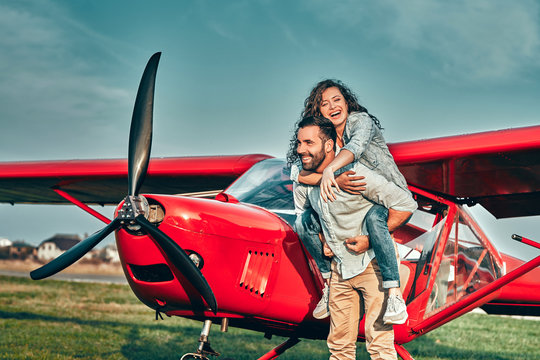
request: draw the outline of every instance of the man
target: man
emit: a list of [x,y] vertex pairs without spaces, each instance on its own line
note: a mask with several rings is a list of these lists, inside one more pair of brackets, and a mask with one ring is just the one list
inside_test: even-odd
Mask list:
[[[319,187],[294,183],[295,208],[298,216],[302,216],[304,211],[311,208],[318,214],[325,240],[333,255],[329,296],[330,324],[330,331],[327,342],[331,354],[330,359],[354,359],[361,311],[360,306],[360,292],[362,296],[366,320],[365,324],[366,346],[372,359],[396,359],[392,324],[383,324],[383,311],[386,295],[382,290],[382,278],[373,251],[368,249],[369,245],[363,224],[365,215],[375,202],[396,210],[413,212],[417,205],[409,194],[359,163],[353,163],[353,171],[364,176],[367,187],[362,196],[341,192],[337,194],[334,202],[325,202],[321,199]],[[322,117],[312,116],[303,119],[298,125],[297,134],[297,151],[304,169],[321,173],[335,157],[336,130],[330,121]]]

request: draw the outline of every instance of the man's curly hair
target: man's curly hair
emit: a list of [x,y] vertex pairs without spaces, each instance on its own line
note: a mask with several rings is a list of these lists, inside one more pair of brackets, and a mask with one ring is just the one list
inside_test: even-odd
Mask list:
[[335,127],[331,121],[321,116],[307,116],[299,121],[296,127],[294,139],[294,145],[291,139],[291,147],[287,156],[287,163],[289,167],[299,159],[299,156],[297,152],[297,141],[298,131],[302,128],[310,126],[315,126],[319,127],[319,137],[324,144],[328,140],[332,140],[334,143],[334,151],[337,136]]

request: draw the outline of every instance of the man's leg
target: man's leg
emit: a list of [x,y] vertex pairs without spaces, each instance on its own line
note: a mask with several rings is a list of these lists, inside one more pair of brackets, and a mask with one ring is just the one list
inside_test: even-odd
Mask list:
[[329,316],[328,301],[329,293],[328,282],[331,275],[331,260],[323,255],[323,245],[319,236],[321,229],[318,216],[311,208],[303,212],[301,217],[297,218],[295,222],[295,229],[300,239],[314,260],[320,271],[325,283],[323,290],[322,296],[313,312],[314,319],[322,319]]
[[[358,293],[351,285],[349,280],[343,280],[337,271],[333,270],[330,285],[330,297],[329,301],[330,313],[330,331],[327,340],[327,344],[331,355],[329,360],[355,359],[356,349],[356,345],[360,316],[360,298]],[[335,268],[335,263],[331,265]]]
[[382,277],[379,268],[375,259],[374,259],[363,273],[354,278],[354,282],[353,286],[361,291],[363,297],[365,309],[365,324],[366,346],[368,352],[372,360],[397,360],[397,355],[394,346],[394,334],[392,325],[385,325],[382,319],[385,306],[386,292],[382,287]]

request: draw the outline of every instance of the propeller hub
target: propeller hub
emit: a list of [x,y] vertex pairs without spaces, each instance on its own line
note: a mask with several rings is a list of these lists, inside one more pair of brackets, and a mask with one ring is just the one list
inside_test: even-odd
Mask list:
[[119,211],[117,217],[122,225],[126,225],[131,230],[136,231],[140,229],[140,225],[136,224],[135,218],[140,215],[143,215],[147,220],[149,215],[149,204],[147,200],[144,196],[140,195],[136,196],[130,195],[124,199],[124,203]]

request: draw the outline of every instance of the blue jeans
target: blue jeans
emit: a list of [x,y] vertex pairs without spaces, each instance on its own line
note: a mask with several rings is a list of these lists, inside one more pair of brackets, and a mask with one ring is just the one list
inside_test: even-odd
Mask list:
[[319,234],[322,230],[320,224],[319,218],[317,214],[313,209],[310,208],[302,213],[302,216],[298,217],[295,222],[295,230],[307,250],[314,260],[319,269],[323,278],[325,279],[329,279],[331,275],[331,259],[324,256],[322,242],[320,241]]
[[[387,226],[388,216],[388,210],[383,206],[376,204],[367,212],[365,220],[370,240],[370,244],[375,254],[383,280],[383,288],[392,288],[400,286],[399,270],[393,241],[391,237]],[[311,208],[303,212],[302,216],[297,218],[295,222],[295,229],[300,239],[318,266],[323,278],[328,279],[331,274],[331,260],[323,255],[323,251],[322,244],[318,235],[321,231],[321,228],[318,215]]]
[[365,219],[366,225],[370,240],[370,244],[375,254],[383,280],[383,288],[394,288],[400,286],[399,270],[394,246],[394,242],[390,235],[387,224],[388,218],[388,209],[381,205],[375,204],[368,212]]

